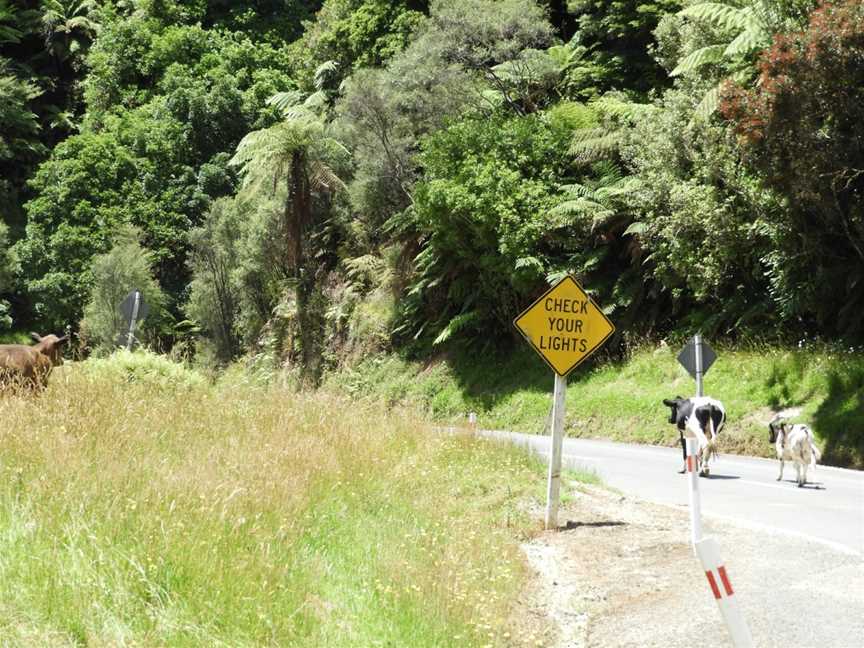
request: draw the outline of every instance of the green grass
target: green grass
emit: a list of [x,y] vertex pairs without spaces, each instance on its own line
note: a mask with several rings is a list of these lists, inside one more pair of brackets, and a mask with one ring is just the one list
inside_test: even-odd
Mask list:
[[528,512],[543,507],[545,472],[536,460],[509,445],[433,432],[407,412],[321,393],[301,395],[277,386],[260,386],[236,371],[215,387],[194,373],[150,355],[135,353],[96,362],[69,363],[52,375],[48,390],[40,396],[4,395],[0,404],[0,646],[334,646],[533,646],[535,637],[516,637],[511,615],[525,577],[518,542],[539,529],[539,517]]
[[[823,463],[864,468],[864,354],[833,348],[784,349],[765,346],[748,349],[717,348],[718,359],[705,378],[705,393],[721,400],[728,410],[728,422],[722,437],[721,451],[770,456],[766,425],[775,411],[792,407],[801,408],[801,415],[793,419],[811,424],[823,451]],[[420,406],[431,418],[454,423],[464,422],[468,412],[477,412],[480,427],[544,433],[551,405],[552,373],[534,352],[527,347],[505,357],[461,354],[422,365],[391,356],[368,360],[352,370],[330,376],[328,383],[356,397],[384,398],[387,402]],[[591,361],[576,369],[568,379],[566,427],[568,435],[667,445],[677,444],[678,433],[668,422],[668,409],[662,405],[662,398],[693,395],[695,383],[676,360],[678,348],[642,346],[623,361]]]

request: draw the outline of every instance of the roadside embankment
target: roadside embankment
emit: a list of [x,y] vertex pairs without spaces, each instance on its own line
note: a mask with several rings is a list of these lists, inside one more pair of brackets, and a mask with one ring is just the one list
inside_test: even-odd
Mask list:
[[[718,358],[705,379],[705,393],[725,402],[729,421],[722,437],[721,452],[768,456],[774,451],[767,441],[767,423],[776,412],[785,411],[793,421],[807,422],[815,431],[825,464],[864,469],[864,354],[853,349],[814,347],[789,349],[767,346],[735,350],[716,345]],[[477,412],[480,427],[535,433],[544,433],[551,405],[552,373],[530,349],[524,348],[504,357],[474,353],[453,354],[430,362],[410,362],[394,356],[380,356],[329,376],[328,385],[359,398],[383,399],[392,404],[408,404],[421,407],[432,419],[449,424],[465,423],[467,412]],[[668,410],[660,404],[663,398],[692,395],[695,384],[676,359],[678,346],[641,346],[622,361],[592,360],[575,370],[568,380],[566,431],[567,435],[673,446],[679,437],[668,421]]]

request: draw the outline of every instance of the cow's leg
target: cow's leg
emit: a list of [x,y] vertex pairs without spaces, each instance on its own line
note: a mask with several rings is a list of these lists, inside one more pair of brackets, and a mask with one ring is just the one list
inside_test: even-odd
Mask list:
[[784,463],[783,459],[780,459],[780,472],[777,481],[781,481],[783,476]]
[[700,448],[697,456],[699,468],[699,476],[708,476],[709,472],[708,464],[707,459],[707,453],[705,448]]
[[796,479],[798,487],[802,487],[803,486],[801,473],[801,466],[799,462],[795,460],[796,478]]
[[807,481],[807,476],[808,464],[803,462],[802,467],[802,479],[801,484],[802,486],[806,485]]
[[686,473],[687,469],[687,459],[686,442],[684,436],[683,431],[679,430],[680,443],[682,448],[682,452],[683,466],[679,473],[680,474]]

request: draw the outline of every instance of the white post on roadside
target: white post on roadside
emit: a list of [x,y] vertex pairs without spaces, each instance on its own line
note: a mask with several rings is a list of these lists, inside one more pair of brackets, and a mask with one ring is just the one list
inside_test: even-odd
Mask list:
[[134,340],[134,333],[139,312],[141,295],[140,291],[136,290],[135,295],[135,299],[130,320],[130,325],[127,340],[127,350],[131,351]]
[[566,378],[555,372],[550,455],[547,490],[547,504],[545,520],[545,526],[546,530],[557,528],[557,521],[559,501],[561,471],[566,388]]
[[703,385],[703,354],[701,333],[695,334],[693,339],[695,351],[695,363],[696,385],[696,396],[699,397],[704,396]]
[[699,478],[697,473],[698,463],[698,440],[691,438],[685,438],[689,499],[689,507],[691,527],[691,542],[695,550],[697,543],[702,540],[701,514],[701,502],[699,490]]
[[754,644],[748,625],[741,611],[730,580],[721,559],[718,543],[712,538],[707,538],[698,542],[695,546],[696,551],[704,570],[711,589],[735,648],[752,648]]

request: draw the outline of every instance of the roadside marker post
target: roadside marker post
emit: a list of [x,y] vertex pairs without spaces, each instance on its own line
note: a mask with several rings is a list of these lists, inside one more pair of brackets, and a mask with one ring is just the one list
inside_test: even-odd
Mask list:
[[565,413],[566,377],[572,370],[601,346],[614,332],[614,326],[598,306],[572,276],[565,276],[551,287],[514,320],[514,325],[554,372],[553,409],[545,523],[545,529],[556,528],[560,493],[561,464]]
[[754,644],[748,625],[742,613],[724,565],[721,559],[718,542],[712,538],[707,538],[696,543],[695,548],[707,578],[709,584],[733,643],[736,648],[752,648]]
[[691,528],[691,541],[695,552],[697,544],[702,540],[701,511],[701,501],[699,489],[699,478],[697,472],[698,456],[697,458],[698,446],[698,440],[691,438],[686,438],[685,441],[687,458],[686,459],[688,480],[689,508]]

